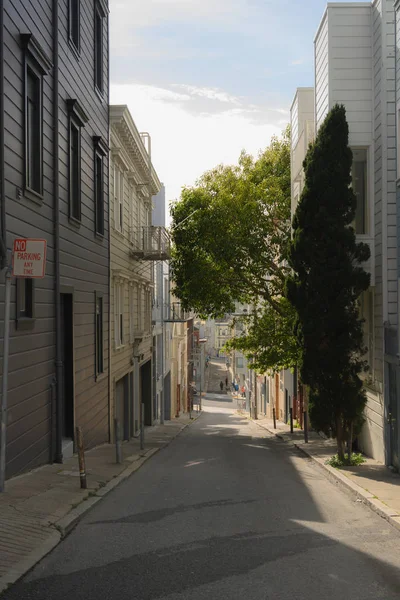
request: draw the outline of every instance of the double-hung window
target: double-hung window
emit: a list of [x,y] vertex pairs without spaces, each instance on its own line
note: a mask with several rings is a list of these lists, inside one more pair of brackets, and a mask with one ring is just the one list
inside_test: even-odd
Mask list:
[[114,297],[115,328],[115,344],[116,348],[120,347],[124,345],[124,287],[122,283],[116,282],[114,288],[115,292]]
[[22,46],[24,50],[24,83],[25,87],[24,100],[25,123],[24,156],[24,170],[25,174],[24,189],[25,196],[40,202],[43,196],[43,78],[51,69],[51,63],[32,34],[28,33],[20,36]]
[[105,8],[101,0],[96,0],[95,3],[94,36],[94,59],[95,71],[94,75],[95,79],[95,89],[103,95],[104,89],[104,35],[104,21],[106,14]]
[[74,221],[81,222],[81,130],[87,122],[88,118],[80,105],[76,99],[68,99],[67,104],[69,112],[69,218]]
[[35,316],[34,307],[35,309],[34,294],[34,280],[30,278],[16,278],[16,313],[17,329],[22,329],[33,326]]
[[80,49],[80,0],[69,0],[69,40],[74,50],[79,53]]
[[114,213],[115,229],[123,234],[124,200],[124,177],[123,172],[119,169],[117,165],[114,165]]
[[107,152],[107,147],[101,137],[96,136],[93,138],[94,144],[94,185],[95,217],[95,232],[99,235],[104,235],[104,158]]
[[352,178],[352,185],[353,191],[356,197],[356,209],[354,225],[356,234],[364,234],[368,233],[368,196],[367,167],[367,149],[353,149]]

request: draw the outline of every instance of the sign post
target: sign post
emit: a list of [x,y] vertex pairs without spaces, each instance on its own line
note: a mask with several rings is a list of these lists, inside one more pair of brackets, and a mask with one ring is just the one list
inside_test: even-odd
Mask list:
[[12,280],[12,276],[23,278],[42,278],[45,276],[46,256],[46,240],[18,238],[14,240],[12,258],[12,267],[8,266],[5,272],[5,296],[4,319],[3,360],[2,394],[0,408],[0,493],[5,489],[6,451],[7,406],[8,386],[9,337],[10,321],[11,288]]

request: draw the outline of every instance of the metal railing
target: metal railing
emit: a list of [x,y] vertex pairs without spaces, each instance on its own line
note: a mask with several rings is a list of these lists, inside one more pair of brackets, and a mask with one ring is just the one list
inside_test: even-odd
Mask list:
[[135,227],[131,229],[130,241],[131,245],[131,251],[134,256],[147,260],[168,260],[171,256],[171,244],[168,232],[165,227],[155,226],[148,227]]
[[167,318],[163,319],[168,322],[184,322],[192,318],[193,314],[189,311],[184,310],[180,302],[174,302],[169,305],[166,311]]

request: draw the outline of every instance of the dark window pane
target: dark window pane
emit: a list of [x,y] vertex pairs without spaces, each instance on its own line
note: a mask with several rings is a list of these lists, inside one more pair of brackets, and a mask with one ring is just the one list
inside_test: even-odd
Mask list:
[[80,129],[71,122],[70,139],[70,204],[71,216],[77,219],[80,219],[80,142]]
[[101,15],[96,9],[95,20],[95,83],[97,87],[101,91],[103,91],[103,20]]
[[72,41],[79,51],[80,33],[80,0],[70,0],[70,36]]
[[22,278],[18,280],[19,310],[19,317],[29,318],[33,318],[33,279],[24,279]]
[[41,187],[42,176],[41,172],[42,166],[41,129],[41,77],[37,75],[27,66],[26,95],[27,93],[26,102],[26,183],[27,187],[40,194],[42,192]]
[[96,232],[100,234],[104,234],[104,197],[103,174],[103,158],[96,154],[95,165],[95,200],[96,222]]
[[353,152],[352,179],[352,185],[356,198],[355,230],[357,234],[363,234],[367,233],[367,151],[363,149],[355,149]]

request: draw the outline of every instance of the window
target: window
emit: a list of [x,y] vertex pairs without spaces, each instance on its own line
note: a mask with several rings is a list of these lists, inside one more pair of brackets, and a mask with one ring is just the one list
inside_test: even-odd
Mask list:
[[80,221],[81,218],[81,192],[80,151],[80,128],[71,119],[70,126],[70,217]]
[[123,233],[123,210],[124,188],[124,178],[123,174],[115,164],[114,167],[114,211],[115,229]]
[[42,77],[28,65],[26,75],[26,173],[26,187],[40,195],[42,194],[42,94]]
[[237,357],[236,360],[236,368],[239,369],[243,368],[243,357]]
[[94,136],[93,140],[95,148],[94,169],[94,190],[95,212],[95,232],[100,235],[104,235],[104,157],[107,153],[108,149],[103,140],[98,136]]
[[134,341],[134,329],[135,331],[134,324],[135,326],[134,319],[134,305],[135,307],[134,298],[134,288],[132,284],[131,284],[129,288],[129,314],[130,336],[130,342],[133,343]]
[[20,329],[28,326],[32,326],[34,317],[34,283],[33,279],[27,278],[17,278],[16,283],[16,308],[17,328]]
[[95,325],[96,347],[96,377],[104,372],[104,347],[103,324],[103,298],[100,294],[96,294],[96,320]]
[[73,46],[75,50],[79,52],[80,48],[80,0],[69,0],[69,39]]
[[120,283],[115,283],[115,290],[114,298],[115,306],[114,308],[115,312],[115,344],[117,348],[123,346],[124,342],[124,286]]
[[79,104],[76,99],[71,99],[66,101],[69,111],[69,215],[70,219],[77,221],[81,221],[81,128],[87,123],[88,118]]
[[94,45],[95,78],[95,88],[102,94],[104,90],[103,63],[103,20],[105,16],[104,10],[101,4],[98,0],[95,5]]
[[142,290],[142,286],[139,284],[137,287],[137,294],[136,315],[136,323],[135,328],[137,332],[143,332],[144,328],[143,318],[142,301],[143,292]]
[[356,198],[356,211],[354,225],[356,234],[367,234],[367,149],[353,149],[352,180],[352,185]]
[[32,34],[28,33],[20,35],[21,44],[24,50],[24,82],[25,88],[24,97],[25,126],[24,139],[24,169],[25,173],[24,180],[25,195],[33,200],[39,201],[43,195],[43,76],[49,72],[52,66],[45,53]]
[[149,332],[151,328],[151,293],[148,289],[145,292],[145,332]]
[[96,229],[96,233],[103,235],[104,233],[104,197],[103,156],[96,152],[95,161],[95,209]]

